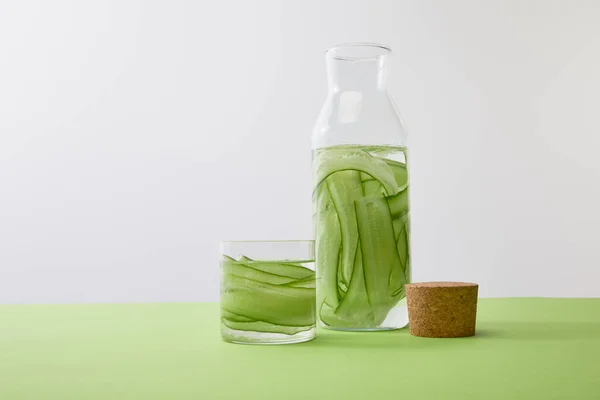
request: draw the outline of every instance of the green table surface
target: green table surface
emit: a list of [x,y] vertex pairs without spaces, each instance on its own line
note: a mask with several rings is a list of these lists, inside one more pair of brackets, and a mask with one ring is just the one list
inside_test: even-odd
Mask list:
[[600,299],[529,299],[483,299],[479,301],[477,335],[471,338],[449,339],[412,338],[407,329],[389,332],[349,333],[320,330],[315,341],[296,345],[259,346],[227,344],[220,340],[218,304],[212,303],[129,304],[117,305],[0,305],[0,400],[39,399],[412,399],[600,399]]

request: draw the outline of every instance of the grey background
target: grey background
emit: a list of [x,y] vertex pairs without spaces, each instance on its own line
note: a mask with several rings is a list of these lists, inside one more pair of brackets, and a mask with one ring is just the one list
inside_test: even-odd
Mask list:
[[599,296],[600,162],[597,155],[600,127],[597,110],[600,99],[600,3],[593,1],[371,1],[0,1],[0,303],[34,303],[216,300],[218,296],[217,241],[227,239],[311,238],[310,171],[310,133],[326,92],[323,50],[339,42],[374,41],[393,47],[391,90],[409,128],[412,163],[413,237],[414,272],[416,280],[445,279],[479,281],[482,296]]

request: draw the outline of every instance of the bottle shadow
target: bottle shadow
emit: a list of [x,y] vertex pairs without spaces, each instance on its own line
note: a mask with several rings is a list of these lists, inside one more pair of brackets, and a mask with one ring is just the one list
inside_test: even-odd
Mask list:
[[502,323],[498,322],[481,324],[481,328],[477,330],[476,336],[483,338],[523,341],[530,340],[540,341],[567,340],[596,340],[600,341],[600,322],[574,322],[506,322]]
[[370,332],[339,332],[320,329],[315,340],[303,345],[307,346],[325,348],[385,349],[401,348],[408,349],[415,349],[434,348],[450,346],[455,347],[469,347],[486,343],[490,340],[513,341],[558,341],[591,340],[600,341],[600,323],[592,322],[511,322],[482,322],[478,324],[475,336],[460,338],[424,338],[411,336],[408,328],[394,331]]

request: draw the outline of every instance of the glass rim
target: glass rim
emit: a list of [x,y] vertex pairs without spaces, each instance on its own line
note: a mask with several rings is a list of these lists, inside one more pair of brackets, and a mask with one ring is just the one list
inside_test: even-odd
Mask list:
[[[326,50],[325,54],[333,59],[345,61],[360,61],[377,60],[386,56],[390,55],[392,51],[391,48],[381,44],[368,42],[350,42],[336,45]],[[364,48],[376,50],[380,53],[379,54],[360,56],[340,55],[334,53],[337,51],[351,49],[355,49],[357,48]]]

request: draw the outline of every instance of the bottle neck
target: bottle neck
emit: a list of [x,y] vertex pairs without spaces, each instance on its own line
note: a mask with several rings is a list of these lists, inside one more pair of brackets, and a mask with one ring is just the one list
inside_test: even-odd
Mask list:
[[351,44],[337,46],[327,51],[326,58],[328,76],[329,90],[333,92],[345,91],[376,92],[385,92],[387,87],[387,79],[389,67],[389,60],[390,50],[382,46],[369,44]]

